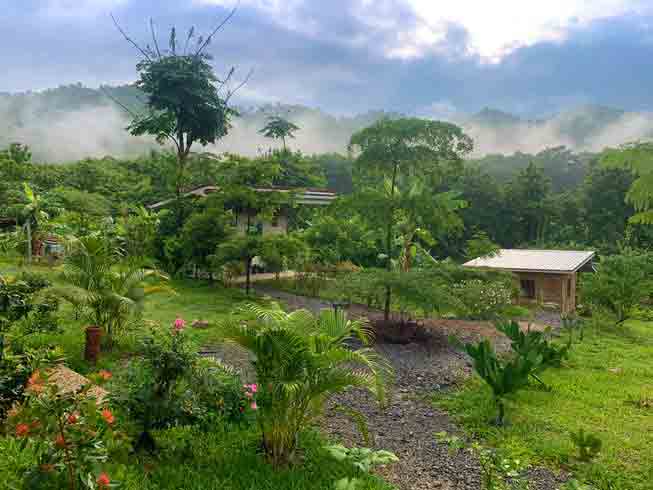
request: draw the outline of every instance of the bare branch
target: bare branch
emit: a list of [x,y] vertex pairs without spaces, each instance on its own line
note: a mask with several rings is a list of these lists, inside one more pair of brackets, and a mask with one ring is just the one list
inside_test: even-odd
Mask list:
[[147,52],[147,51],[142,48],[132,39],[131,39],[118,23],[113,14],[110,14],[114,24],[118,30],[126,40],[136,48],[147,60],[151,61],[151,58]]
[[194,26],[191,26],[191,27],[189,30],[187,38],[185,44],[184,48],[183,55],[186,56],[188,48],[189,43],[192,38],[193,38],[194,34]]
[[153,19],[151,17],[150,20],[150,29],[153,42],[158,58],[161,58],[161,54],[155,32]]
[[104,94],[106,96],[116,104],[119,106],[133,118],[135,119],[139,117],[141,117],[135,113],[111,94],[106,89],[104,86],[100,86],[100,89]]
[[226,96],[225,100],[225,104],[228,102],[231,97],[247,83],[253,74],[254,70],[252,68],[248,73],[244,80],[236,86],[233,90],[229,90]]
[[240,4],[240,0],[238,2],[224,19],[218,25],[210,34],[198,48],[194,56],[199,56],[202,52],[208,45],[211,41],[214,35],[233,17],[237,10]]

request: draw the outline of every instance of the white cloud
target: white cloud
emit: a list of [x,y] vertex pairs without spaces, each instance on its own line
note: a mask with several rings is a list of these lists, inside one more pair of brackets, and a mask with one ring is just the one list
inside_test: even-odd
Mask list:
[[564,40],[569,29],[597,20],[622,15],[647,9],[647,2],[640,0],[502,0],[495,1],[473,0],[440,1],[428,0],[408,0],[418,15],[429,25],[437,26],[444,22],[455,23],[464,26],[469,33],[472,50],[488,60],[497,60],[517,47],[531,45],[540,41],[553,41]]
[[[563,41],[569,30],[601,19],[653,10],[647,0],[401,0],[351,0],[343,10],[343,15],[352,15],[372,30],[383,31],[388,34],[388,43],[381,47],[389,58],[416,58],[435,51],[446,55],[447,33],[451,25],[462,26],[469,34],[469,53],[478,54],[487,62],[497,62],[516,48],[530,45],[542,41]],[[302,5],[323,0],[240,0],[240,6],[255,8],[264,12],[278,24],[288,29],[306,34],[321,35],[319,16],[311,18],[302,18],[298,11]],[[192,0],[198,3],[219,5],[230,7],[238,4],[237,0]],[[405,23],[400,14],[403,7],[415,12],[416,22]]]

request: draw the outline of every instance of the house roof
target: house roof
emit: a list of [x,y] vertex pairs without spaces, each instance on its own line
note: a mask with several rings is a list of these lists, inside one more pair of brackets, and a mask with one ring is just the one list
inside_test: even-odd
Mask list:
[[[310,188],[302,189],[298,189],[286,187],[255,187],[254,190],[258,192],[281,192],[286,193],[293,192],[297,192],[296,202],[299,204],[316,205],[328,205],[337,197],[336,193],[327,189]],[[193,196],[204,197],[209,194],[221,190],[218,186],[206,185],[191,190],[185,193],[183,197]],[[158,209],[174,201],[174,197],[173,198],[158,202],[148,206],[149,209]]]
[[509,249],[501,249],[496,255],[488,257],[480,257],[463,264],[467,267],[497,269],[513,271],[532,272],[565,273],[576,272],[593,259],[595,252],[591,251],[547,250]]

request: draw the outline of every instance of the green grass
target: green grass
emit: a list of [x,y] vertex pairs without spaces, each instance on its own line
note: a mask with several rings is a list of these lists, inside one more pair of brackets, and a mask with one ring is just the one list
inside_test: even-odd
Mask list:
[[[487,423],[495,414],[489,389],[476,377],[468,381],[459,392],[436,398],[435,404],[446,409],[474,436],[485,440],[488,444],[506,450],[514,456],[555,468],[571,468],[577,476],[607,490],[632,489],[640,490],[653,489],[653,407],[639,407],[637,401],[653,401],[653,323],[631,321],[620,327],[589,332],[584,342],[574,345],[570,359],[563,368],[548,370],[542,377],[552,389],[551,393],[534,387],[515,394],[508,408],[509,426],[502,428],[493,427]],[[576,449],[569,434],[582,428],[601,437],[604,447],[596,461],[590,464],[580,464],[575,459]]]
[[[128,490],[333,490],[335,481],[341,478],[357,476],[351,464],[336,461],[323,449],[325,440],[314,432],[305,432],[300,439],[297,464],[285,469],[275,470],[257,450],[258,440],[256,431],[247,427],[227,427],[225,431],[205,432],[191,428],[179,427],[157,433],[157,441],[160,446],[155,456],[130,456],[126,465],[114,462],[101,467],[120,488]],[[0,490],[14,490],[22,472],[30,466],[34,455],[29,446],[23,450],[14,439],[0,439],[0,452],[4,455],[0,460]],[[363,483],[359,490],[393,490],[390,486],[375,476],[361,476]]]

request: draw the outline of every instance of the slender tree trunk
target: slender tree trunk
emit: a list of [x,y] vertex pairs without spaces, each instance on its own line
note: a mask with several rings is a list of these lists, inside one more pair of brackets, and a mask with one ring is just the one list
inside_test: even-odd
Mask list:
[[251,271],[251,265],[253,258],[248,258],[246,261],[246,295],[249,295],[250,291]]
[[29,217],[26,224],[27,244],[27,261],[30,266],[32,262],[32,244],[31,221],[31,217]]
[[[393,220],[394,203],[393,201],[388,219],[386,240],[387,256],[387,270],[391,272],[392,266],[391,258],[392,244]],[[391,289],[389,285],[386,285],[384,313],[384,320],[388,321],[390,316],[391,294]],[[391,200],[394,200],[396,180],[398,168],[398,164],[395,162],[393,169],[391,193]]]

